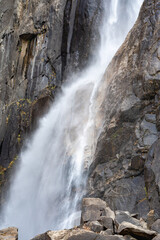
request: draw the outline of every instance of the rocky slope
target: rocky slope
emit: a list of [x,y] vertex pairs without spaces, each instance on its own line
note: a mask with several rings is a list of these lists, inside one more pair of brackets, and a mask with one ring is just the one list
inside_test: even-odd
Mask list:
[[138,19],[135,25],[128,35],[124,43],[118,51],[107,69],[103,81],[103,92],[105,99],[101,109],[105,116],[104,130],[99,138],[94,161],[91,166],[88,184],[88,196],[99,197],[105,200],[113,210],[129,210],[131,213],[136,212],[144,217],[151,209],[155,218],[160,217],[160,197],[159,193],[160,189],[159,175],[160,171],[160,158],[159,154],[160,144],[159,136],[160,126],[160,34],[160,4],[159,0],[145,0]]
[[29,131],[35,128],[37,118],[45,112],[54,98],[55,94],[60,87],[65,76],[71,71],[77,71],[88,62],[91,46],[94,47],[98,39],[98,27],[100,23],[103,11],[101,5],[101,0],[96,1],[72,0],[29,0],[25,1],[21,0],[1,0],[0,3],[0,185],[3,185],[9,177],[12,168],[17,159],[17,155],[22,145],[24,138]]
[[[149,240],[153,239],[154,240],[160,240],[160,218],[149,227],[143,219],[138,219],[136,214],[131,214],[126,211],[118,211],[114,212],[107,206],[106,202],[100,199],[96,198],[87,198],[83,200],[82,205],[81,226],[76,226],[72,229],[56,231],[48,231],[42,234],[36,236],[31,240],[93,240]],[[16,240],[18,239],[18,232],[16,228],[8,228],[0,231],[0,239],[4,239],[7,240],[11,239]]]

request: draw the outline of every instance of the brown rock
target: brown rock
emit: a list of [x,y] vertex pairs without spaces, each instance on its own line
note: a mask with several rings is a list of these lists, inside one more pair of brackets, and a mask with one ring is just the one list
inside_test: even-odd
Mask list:
[[0,231],[0,240],[18,240],[18,229],[13,227],[11,227],[1,230]]
[[87,230],[79,229],[71,229],[71,230],[53,231],[49,231],[43,234],[39,235],[32,239],[33,240],[96,240],[107,240],[107,238],[106,237],[101,235]]

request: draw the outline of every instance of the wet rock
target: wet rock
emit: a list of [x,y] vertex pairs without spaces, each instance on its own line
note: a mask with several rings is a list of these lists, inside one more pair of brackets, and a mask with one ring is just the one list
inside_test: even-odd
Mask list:
[[151,229],[157,232],[158,233],[160,233],[160,219],[158,219],[152,224]]
[[18,240],[18,229],[13,227],[11,227],[1,230],[0,231],[0,239],[3,240]]
[[158,234],[154,231],[152,231],[145,229],[144,229],[141,227],[139,227],[130,223],[124,222],[122,222],[118,228],[118,233],[122,235],[132,235],[137,238],[140,239],[145,239],[143,240],[152,239]]

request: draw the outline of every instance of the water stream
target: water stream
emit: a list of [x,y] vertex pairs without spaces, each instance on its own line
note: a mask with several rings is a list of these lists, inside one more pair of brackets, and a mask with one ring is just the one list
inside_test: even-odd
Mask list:
[[20,157],[21,161],[12,185],[10,192],[10,197],[4,209],[4,218],[3,227],[11,226],[15,226],[19,228],[20,240],[27,240],[39,233],[45,232],[49,229],[59,229],[70,228],[79,223],[80,215],[79,204],[83,196],[85,189],[85,184],[84,169],[89,166],[93,158],[96,144],[103,122],[103,117],[99,118],[98,111],[100,102],[97,102],[97,91],[106,68],[118,48],[122,43],[127,33],[133,25],[138,15],[142,0],[104,0],[105,16],[100,31],[101,38],[95,58],[92,62],[92,64],[77,76],[72,76],[67,86],[62,86],[62,93],[53,104],[48,114],[43,117],[40,121],[39,127],[31,138],[27,142],[25,150],[21,152]]

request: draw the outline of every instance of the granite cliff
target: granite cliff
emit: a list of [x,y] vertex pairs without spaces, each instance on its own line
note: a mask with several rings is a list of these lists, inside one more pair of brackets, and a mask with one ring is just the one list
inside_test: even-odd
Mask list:
[[98,141],[95,159],[90,168],[90,173],[88,187],[89,196],[94,196],[102,198],[109,204],[112,209],[125,210],[132,212],[138,212],[141,216],[145,217],[149,210],[154,210],[156,217],[160,217],[159,190],[159,129],[159,121],[160,77],[160,43],[159,39],[160,35],[160,1],[155,1],[145,0],[138,19],[132,30],[129,33],[125,41],[114,57],[107,69],[104,77],[103,84],[105,99],[102,105],[102,111],[105,112],[105,120],[104,129]]

